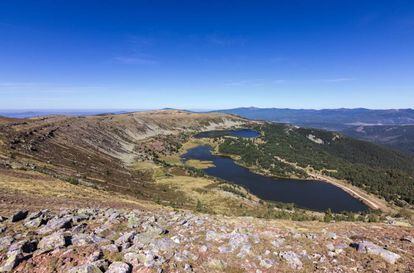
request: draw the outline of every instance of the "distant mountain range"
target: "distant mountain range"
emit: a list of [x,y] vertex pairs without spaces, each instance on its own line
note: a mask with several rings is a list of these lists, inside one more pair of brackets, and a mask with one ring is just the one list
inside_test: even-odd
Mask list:
[[220,112],[234,114],[251,119],[293,124],[303,127],[316,128],[334,131],[338,131],[353,137],[389,146],[402,151],[410,153],[414,153],[414,109],[398,109],[374,110],[362,108],[352,109],[325,109],[319,110],[297,109],[264,108],[248,107],[223,110],[218,111]]

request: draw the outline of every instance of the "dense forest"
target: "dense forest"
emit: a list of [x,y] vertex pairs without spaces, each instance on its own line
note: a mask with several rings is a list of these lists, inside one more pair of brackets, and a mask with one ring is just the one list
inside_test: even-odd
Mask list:
[[288,125],[268,123],[255,128],[261,132],[261,137],[256,139],[226,138],[219,146],[219,153],[232,154],[240,156],[240,162],[248,166],[253,166],[269,172],[276,176],[288,177],[294,175],[300,177],[305,177],[306,173],[288,164],[281,162],[279,158],[295,163],[304,168],[311,167],[333,177],[345,180],[372,193],[382,196],[387,200],[400,205],[407,203],[414,204],[414,159],[407,155],[370,143],[353,139],[337,133],[314,129],[301,128]]

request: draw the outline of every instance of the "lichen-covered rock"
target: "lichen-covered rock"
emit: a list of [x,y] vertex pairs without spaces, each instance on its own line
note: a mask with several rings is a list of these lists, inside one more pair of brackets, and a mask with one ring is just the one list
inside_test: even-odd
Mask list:
[[131,269],[130,265],[126,264],[128,263],[120,262],[115,262],[111,264],[108,269],[105,273],[130,273]]
[[131,242],[136,234],[138,234],[134,231],[130,231],[123,234],[115,241],[115,244],[118,246],[122,246],[123,244]]
[[59,232],[55,232],[57,233],[54,233],[41,239],[38,245],[39,250],[44,252],[58,248],[62,248],[62,247],[66,246],[67,242],[67,238],[65,238],[64,234]]
[[72,224],[72,217],[70,216],[69,216],[61,218],[62,217],[56,217],[47,222],[47,224],[38,230],[37,233],[42,235],[45,234],[53,232],[59,229],[68,228],[70,228]]
[[34,252],[37,248],[37,244],[38,244],[37,240],[23,240],[16,242],[11,245],[10,246],[8,250],[8,255],[15,252],[24,253],[30,253]]
[[1,238],[0,239],[0,251],[4,250],[9,248],[9,247],[12,243],[15,240],[10,236],[6,236]]
[[22,253],[18,252],[14,252],[10,254],[9,254],[6,260],[2,266],[0,268],[0,272],[10,272],[22,261],[24,257]]
[[367,241],[363,241],[355,245],[358,251],[358,252],[362,252],[375,255],[379,255],[381,257],[386,261],[391,264],[394,264],[401,256],[397,254],[383,248],[371,242]]
[[284,251],[279,254],[281,258],[285,260],[290,266],[291,268],[296,269],[301,269],[303,265],[299,257],[295,252],[291,251]]

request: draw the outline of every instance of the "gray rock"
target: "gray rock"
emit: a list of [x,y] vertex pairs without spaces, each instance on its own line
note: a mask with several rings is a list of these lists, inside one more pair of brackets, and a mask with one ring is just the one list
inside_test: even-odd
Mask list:
[[88,223],[82,223],[78,225],[77,225],[72,228],[72,232],[75,233],[84,233],[86,230],[88,225],[86,224]]
[[56,217],[52,219],[43,227],[36,232],[39,234],[46,234],[55,231],[59,229],[65,228],[70,228],[72,224],[72,218],[67,216],[67,217],[62,218]]
[[12,215],[10,221],[13,222],[17,222],[22,220],[26,218],[28,214],[28,211],[26,210],[21,210],[23,211],[19,211]]
[[4,263],[0,268],[0,272],[10,272],[22,261],[24,257],[22,253],[18,252],[15,252],[10,254]]
[[87,260],[89,261],[87,262],[95,262],[99,260],[103,257],[103,254],[101,250],[96,250],[98,251],[95,251],[89,256]]
[[155,263],[155,259],[158,257],[155,254],[150,251],[145,254],[138,254],[137,257],[140,263],[144,264],[144,266],[149,267],[153,267]]
[[260,259],[260,266],[266,268],[266,269],[270,269],[274,264],[274,260],[266,258],[264,259]]
[[159,235],[155,233],[148,232],[144,232],[144,233],[137,234],[134,238],[133,242],[133,246],[136,248],[142,248],[147,245],[154,241]]
[[134,238],[137,233],[134,231],[130,231],[132,232],[127,232],[120,236],[115,242],[116,245],[118,246],[122,246],[123,244],[131,242]]
[[363,241],[353,246],[356,246],[358,252],[360,252],[370,254],[377,255],[384,259],[386,261],[391,264],[394,264],[401,256],[397,254],[383,248],[371,242],[367,241]]
[[[126,262],[134,267],[138,267],[140,263],[140,258],[139,258],[137,253],[131,252],[124,254],[123,258],[125,262]],[[142,257],[141,258],[142,260]]]
[[193,272],[193,269],[191,265],[189,264],[185,264],[184,267],[184,271],[189,272]]
[[13,243],[14,239],[10,236],[8,236],[0,238],[0,251],[10,248],[8,247]]
[[119,250],[118,246],[117,246],[114,244],[108,244],[110,245],[105,245],[100,248],[104,251],[106,251],[114,253],[119,252]]
[[327,236],[327,238],[334,240],[338,239],[337,238],[337,237],[336,233],[332,232],[328,232],[326,236]]
[[[128,228],[135,228],[140,226],[141,224],[141,222],[138,216],[134,213],[130,213],[128,216]],[[115,216],[110,216],[112,217],[117,217]],[[115,219],[117,218],[113,218]]]
[[91,235],[80,233],[76,234],[75,233],[72,237],[72,244],[75,246],[84,246],[89,245],[94,243],[92,239]]
[[305,235],[307,239],[312,240],[316,240],[317,239],[317,235],[313,233],[309,233]]
[[238,254],[237,253],[237,257],[242,258],[243,258],[250,254],[251,250],[251,245],[249,244],[245,244],[243,245],[242,245]]
[[9,255],[16,252],[21,253],[30,253],[34,252],[37,248],[37,244],[38,244],[37,240],[24,240],[13,243],[12,246],[11,244],[8,250],[8,255]]
[[210,230],[206,232],[206,241],[217,241],[222,239],[223,237],[223,235],[214,231]]
[[153,243],[150,244],[151,248],[152,249],[156,252],[161,251],[168,251],[173,249],[177,246],[176,245],[170,238],[163,238],[155,240]]
[[299,258],[299,257],[295,252],[291,251],[284,251],[279,254],[279,256],[283,259],[289,264],[291,268],[296,269],[300,269],[304,266]]
[[101,271],[105,272],[108,268],[109,266],[109,262],[107,260],[103,259],[99,260],[98,260],[94,262],[90,263],[91,264],[98,267]]
[[148,225],[143,225],[144,227],[144,231],[147,233],[152,233],[158,235],[167,234],[168,232],[168,230],[156,224],[150,224]]
[[107,273],[130,273],[131,271],[131,266],[126,263],[122,262],[115,262],[111,264],[106,272]]
[[203,253],[207,252],[208,248],[206,245],[202,245],[201,247],[200,245],[199,252]]
[[219,252],[224,254],[231,253],[233,251],[232,248],[226,245],[221,245],[223,246],[218,247]]
[[67,244],[67,240],[63,234],[64,233],[57,232],[55,233],[54,233],[41,239],[38,245],[39,250],[43,252],[56,249],[57,248],[61,248],[66,246]]
[[44,215],[45,212],[43,211],[36,211],[38,212],[33,212],[27,216],[28,221],[29,220],[32,220],[40,217]]
[[40,217],[37,217],[39,218],[30,219],[26,221],[25,220],[24,226],[28,228],[40,227],[42,225],[46,223],[46,220]]
[[6,227],[2,226],[0,226],[0,234],[5,232],[7,229]]
[[285,243],[285,239],[283,238],[278,238],[274,240],[270,243],[275,247],[280,247]]
[[79,223],[84,221],[89,220],[90,216],[86,214],[81,214],[74,216],[72,219],[73,223]]

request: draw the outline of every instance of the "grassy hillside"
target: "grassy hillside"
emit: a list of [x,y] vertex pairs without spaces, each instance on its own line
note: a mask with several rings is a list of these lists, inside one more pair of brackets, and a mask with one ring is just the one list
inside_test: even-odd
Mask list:
[[300,128],[281,124],[265,124],[256,128],[263,133],[260,139],[252,140],[228,138],[219,147],[220,153],[225,153],[239,155],[243,164],[259,167],[277,176],[306,175],[286,162],[294,163],[303,168],[312,168],[333,177],[346,180],[356,186],[363,188],[369,192],[382,196],[387,200],[402,203],[406,202],[414,204],[414,162],[413,158],[386,148],[370,143],[353,139],[340,134],[321,130]]

